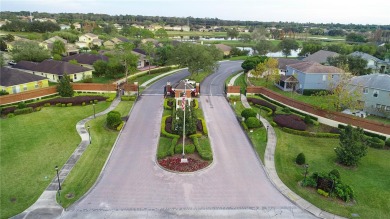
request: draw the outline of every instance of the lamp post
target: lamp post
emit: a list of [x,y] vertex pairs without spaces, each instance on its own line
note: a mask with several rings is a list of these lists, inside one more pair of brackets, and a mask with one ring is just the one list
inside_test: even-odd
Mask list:
[[94,117],[95,118],[96,118],[95,107],[95,103],[93,103]]
[[308,171],[309,164],[305,164],[304,167],[305,167],[305,171],[304,184],[306,183],[306,179]]
[[269,125],[267,125],[266,128],[266,140],[268,143],[268,135]]
[[59,173],[58,166],[55,166],[56,174],[57,172],[58,186],[59,186],[58,189],[59,194],[60,194],[61,186],[59,177]]
[[87,131],[88,129],[88,134],[90,143],[91,145],[91,137],[90,130],[90,126],[88,124]]

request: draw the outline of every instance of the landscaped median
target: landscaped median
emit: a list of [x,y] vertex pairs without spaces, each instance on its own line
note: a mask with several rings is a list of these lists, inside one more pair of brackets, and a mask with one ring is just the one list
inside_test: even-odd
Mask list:
[[213,158],[211,146],[208,137],[208,133],[205,121],[204,122],[203,111],[199,108],[198,99],[192,99],[190,105],[186,104],[186,120],[185,124],[186,135],[184,145],[184,151],[189,163],[180,163],[183,150],[183,124],[184,112],[181,107],[176,110],[176,100],[172,98],[168,98],[164,100],[164,109],[161,126],[161,135],[157,151],[157,160],[160,166],[168,170],[178,172],[193,172],[207,167],[211,162]]
[[[101,101],[93,105],[89,103],[84,106],[46,107],[42,107],[41,110],[30,114],[18,115],[12,118],[0,119],[1,130],[0,134],[1,144],[0,157],[1,155],[1,199],[0,210],[2,218],[7,218],[15,215],[26,209],[34,203],[55,176],[55,171],[54,167],[57,165],[61,167],[64,164],[80,142],[80,138],[75,128],[76,123],[85,118],[94,114],[94,108],[96,113],[103,111],[112,103]],[[95,131],[92,125],[91,128],[92,136]]]

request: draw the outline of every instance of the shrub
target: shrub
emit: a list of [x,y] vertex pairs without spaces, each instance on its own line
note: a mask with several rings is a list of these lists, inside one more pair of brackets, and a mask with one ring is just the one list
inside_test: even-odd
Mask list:
[[385,145],[390,147],[390,138],[385,141]]
[[330,196],[329,195],[329,193],[322,190],[323,189],[319,189],[317,190],[318,194],[325,196],[326,197]]
[[17,108],[14,112],[15,115],[19,115],[31,113],[33,112],[33,108],[31,107],[25,107],[27,108],[18,109]]
[[5,90],[0,90],[0,96],[6,95],[10,94]]
[[121,96],[121,100],[124,101],[134,101],[136,98],[136,96]]
[[172,110],[172,106],[168,103],[174,101],[171,99],[164,99],[164,109],[170,110],[171,108]]
[[24,102],[19,102],[17,107],[18,109],[22,109],[27,107],[27,104]]
[[15,117],[15,114],[13,113],[9,113],[8,115],[7,113],[7,118],[11,118]]
[[72,103],[67,103],[66,106],[68,107],[72,106]]
[[111,111],[107,114],[106,123],[108,127],[108,128],[113,129],[115,130],[121,123],[122,122],[121,118],[121,114],[117,111]]
[[353,189],[349,186],[341,183],[337,183],[334,190],[337,197],[338,197],[346,202],[348,202],[354,198],[354,193]]
[[85,106],[87,104],[84,102],[82,102],[82,106]]
[[208,135],[208,131],[205,120],[202,118],[200,118],[200,119],[202,123],[203,133],[206,135]]
[[44,106],[46,107],[50,107],[51,106],[50,103],[45,103]]
[[181,136],[174,134],[168,133],[166,130],[166,120],[168,117],[172,117],[169,115],[168,116],[164,116],[162,119],[161,128],[161,133],[162,135],[167,137],[170,138],[178,138]]
[[315,188],[317,185],[317,184],[315,179],[311,177],[307,177],[306,180],[303,180],[301,185],[305,187],[307,186]]
[[241,101],[241,96],[237,95],[233,95],[228,97],[229,100],[235,102],[233,101],[239,102],[237,101]]
[[241,112],[241,116],[245,118],[245,120],[249,118],[250,117],[256,117],[257,113],[252,109],[251,108],[247,108],[245,109]]
[[296,162],[298,165],[302,165],[305,164],[305,157],[304,153],[299,153],[296,158]]
[[94,101],[93,99],[93,103],[97,104],[98,102],[99,101],[95,99]]
[[245,122],[248,128],[250,129],[254,128],[258,128],[261,127],[260,121],[256,118],[254,117],[250,117],[248,118],[247,118]]
[[307,124],[313,124],[313,122],[310,117],[311,116],[307,115],[304,117],[304,122]]
[[[188,145],[185,145],[184,150],[185,150],[185,154],[193,154],[195,150],[195,146],[192,144]],[[183,150],[182,144],[176,144],[175,147],[175,154],[182,154],[182,150]]]
[[277,127],[277,124],[275,122],[271,121],[270,123],[272,127]]
[[244,121],[241,121],[241,124],[244,130],[247,131],[248,131],[248,127]]
[[57,108],[58,107],[61,107],[61,103],[56,103]]
[[259,105],[264,106],[271,109],[272,111],[276,111],[277,107],[276,109],[276,106],[266,101],[260,99],[254,98],[247,98],[248,102],[252,103],[256,105]]
[[211,146],[208,144],[200,144],[198,138],[194,136],[195,137],[192,137],[193,142],[195,146],[196,150],[199,154],[202,159],[207,160],[212,160],[213,158],[212,152],[211,150]]
[[290,108],[286,107],[285,106],[282,110],[284,113],[288,114],[292,113],[291,112]]
[[330,177],[333,176],[338,179],[340,180],[340,174],[338,170],[337,169],[333,169],[333,170],[329,172],[329,175]]
[[198,99],[193,99],[193,102],[192,102],[194,109],[198,109],[199,107]]
[[60,107],[65,107],[67,105],[64,103],[60,105],[62,106]]
[[37,107],[33,110],[35,111],[38,112],[36,111],[41,111],[42,107]]
[[106,101],[107,102],[111,102],[116,98],[113,96],[111,96],[107,98]]
[[385,145],[385,141],[382,140],[377,137],[372,137],[374,138],[369,138],[367,142],[368,144],[368,146],[379,149],[383,149]]
[[298,116],[293,114],[289,115],[276,115],[273,120],[276,123],[280,126],[302,131],[306,130],[307,126],[302,120],[303,119]]
[[120,131],[123,127],[125,123],[122,121],[118,126],[116,129],[118,130],[116,131]]
[[[339,138],[340,134],[328,133],[317,133],[305,131],[296,130],[285,127],[284,127],[281,129],[285,132],[292,134],[303,136],[313,137],[330,138]],[[271,124],[273,123],[272,121]]]

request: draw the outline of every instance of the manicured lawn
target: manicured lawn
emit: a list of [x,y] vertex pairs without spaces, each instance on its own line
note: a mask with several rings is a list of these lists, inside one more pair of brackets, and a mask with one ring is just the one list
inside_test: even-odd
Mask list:
[[366,119],[378,122],[385,124],[390,125],[390,119],[376,116],[372,115],[370,115],[366,117]]
[[[88,147],[83,154],[62,185],[61,199],[57,201],[60,202],[65,209],[80,198],[93,186],[97,179],[119,133],[119,131],[108,130],[105,126],[106,114],[88,122],[86,125],[91,127],[92,144],[88,146]],[[115,110],[121,113],[122,117],[128,115],[129,112],[134,102],[132,101],[122,101]]]
[[247,86],[245,74],[241,74],[238,78],[237,77],[234,83],[234,86],[240,86],[240,90],[241,94],[245,94],[246,88]]
[[192,80],[197,81],[195,82],[201,83],[206,77],[210,75],[209,73],[203,72],[198,72],[200,73],[196,73],[189,76],[189,79]]
[[[19,115],[13,118],[5,119],[0,119],[1,130],[0,135],[1,143],[0,154],[1,158],[0,162],[1,172],[1,218],[8,218],[21,212],[34,203],[55,176],[55,172],[54,167],[57,165],[62,166],[66,161],[80,142],[80,138],[77,133],[75,126],[77,122],[93,114],[93,108],[91,104],[86,106],[60,107],[44,107],[41,111],[23,115]],[[96,112],[100,112],[108,107],[111,104],[107,102],[101,102],[95,105]]]
[[259,156],[263,163],[264,163],[264,157],[266,146],[266,130],[263,126],[262,128],[257,128],[252,131],[254,132],[247,132],[248,135],[251,140],[254,147]]
[[[362,158],[361,163],[357,168],[346,168],[339,165],[335,162],[336,156],[333,148],[338,146],[339,140],[335,139],[306,137],[289,134],[276,129],[277,137],[277,146],[275,156],[276,169],[281,180],[291,189],[306,200],[327,211],[346,217],[351,217],[352,212],[360,215],[360,218],[387,218],[389,214],[390,204],[390,172],[388,171],[390,167],[390,155],[389,151],[369,148],[367,156]],[[350,203],[345,203],[341,201],[321,196],[312,190],[301,187],[298,182],[304,179],[304,169],[294,163],[296,157],[302,151],[306,157],[306,161],[309,165],[309,175],[315,171],[319,172],[324,171],[328,173],[333,169],[338,169],[341,175],[341,180],[352,187],[355,193],[356,198],[356,202]]]

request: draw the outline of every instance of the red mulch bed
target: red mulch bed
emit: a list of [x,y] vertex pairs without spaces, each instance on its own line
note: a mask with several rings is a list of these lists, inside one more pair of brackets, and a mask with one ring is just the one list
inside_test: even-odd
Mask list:
[[198,170],[202,169],[208,166],[209,162],[196,157],[197,156],[191,156],[192,154],[190,155],[186,155],[187,159],[188,159],[188,163],[180,163],[181,159],[181,155],[176,155],[159,160],[158,161],[159,164],[163,167],[169,170],[180,172],[194,172]]

